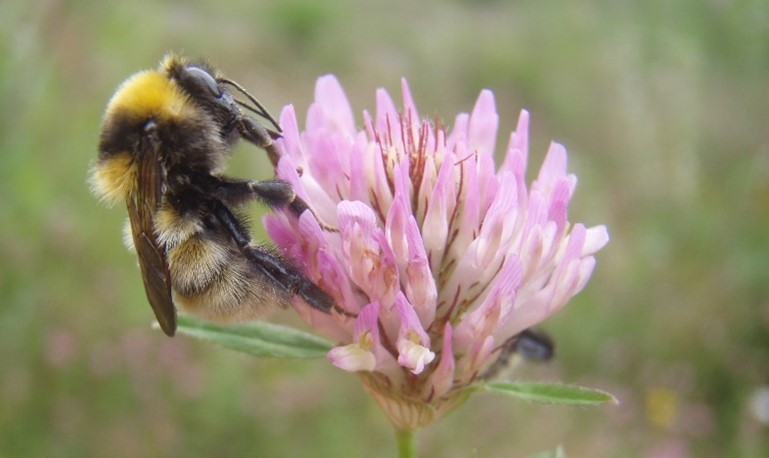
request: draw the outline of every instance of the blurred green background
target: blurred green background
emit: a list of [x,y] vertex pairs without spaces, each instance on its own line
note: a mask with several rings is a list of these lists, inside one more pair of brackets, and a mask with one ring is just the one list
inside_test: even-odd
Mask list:
[[[399,77],[407,76],[421,113],[451,121],[458,111],[469,111],[482,87],[494,89],[501,118],[502,144],[524,106],[532,112],[532,178],[551,138],[567,145],[571,170],[581,178],[569,219],[608,226],[612,236],[588,288],[543,327],[558,341],[558,359],[544,366],[525,365],[515,375],[520,378],[564,381],[607,389],[621,398],[620,406],[590,409],[531,405],[478,394],[454,414],[422,432],[422,457],[521,457],[563,444],[568,456],[769,456],[769,428],[754,408],[769,379],[769,4],[763,0],[568,2],[441,1],[405,2],[287,0],[278,2],[125,2],[45,0],[4,2],[0,17],[0,399],[0,457],[275,456],[395,456],[390,426],[353,377],[321,361],[299,362],[256,360],[183,338],[169,339],[148,327],[152,317],[134,260],[121,244],[124,208],[107,209],[97,203],[85,185],[87,166],[94,157],[102,109],[118,84],[132,72],[153,66],[168,49],[204,56],[257,95],[276,115],[286,103],[294,103],[303,120],[317,76],[330,72],[339,76],[357,113],[374,105],[374,88],[384,86],[399,100]],[[230,168],[243,177],[269,178],[267,160],[245,147]],[[291,322],[289,313],[276,312],[272,319]]]

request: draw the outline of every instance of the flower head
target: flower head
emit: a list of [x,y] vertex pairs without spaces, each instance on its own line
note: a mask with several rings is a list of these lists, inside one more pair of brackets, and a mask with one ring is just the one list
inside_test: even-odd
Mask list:
[[[287,255],[302,266],[307,276],[334,297],[339,307],[329,316],[302,305],[296,309],[312,327],[340,343],[327,356],[332,363],[343,370],[358,372],[367,388],[398,428],[413,428],[426,424],[465,400],[469,385],[479,379],[520,332],[553,314],[586,285],[596,263],[593,255],[609,241],[604,226],[590,228],[567,222],[567,207],[576,185],[576,176],[567,173],[565,147],[552,143],[536,180],[527,188],[525,177],[528,149],[528,113],[523,111],[510,138],[502,164],[497,168],[494,159],[498,120],[492,92],[482,91],[471,114],[458,114],[451,130],[421,120],[406,83],[402,84],[404,107],[400,113],[385,90],[378,90],[375,113],[363,112],[363,130],[356,129],[352,110],[337,79],[327,75],[319,79],[304,131],[300,132],[293,107],[287,106],[280,116],[285,136],[278,142],[284,153],[276,171],[312,209],[297,219],[284,212],[264,217],[269,236]],[[316,217],[339,231],[323,230]]]

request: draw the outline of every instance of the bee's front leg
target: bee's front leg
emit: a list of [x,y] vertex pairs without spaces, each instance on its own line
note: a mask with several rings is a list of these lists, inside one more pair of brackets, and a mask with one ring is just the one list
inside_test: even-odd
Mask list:
[[240,180],[211,176],[213,192],[225,205],[237,206],[254,199],[258,200],[268,205],[272,208],[282,208],[287,207],[296,217],[300,217],[304,211],[310,210],[323,230],[334,232],[339,230],[323,222],[304,200],[298,197],[289,183],[279,179],[259,181],[251,180]]

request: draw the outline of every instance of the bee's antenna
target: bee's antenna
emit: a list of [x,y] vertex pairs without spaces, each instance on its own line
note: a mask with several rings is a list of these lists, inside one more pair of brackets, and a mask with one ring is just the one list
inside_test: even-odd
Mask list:
[[283,131],[277,121],[272,116],[260,102],[241,86],[237,83],[231,80],[224,78],[219,78],[217,82],[227,84],[233,87],[247,97],[249,101],[255,105],[255,108],[242,101],[235,99],[235,102],[247,109],[257,114],[270,122],[279,133]]

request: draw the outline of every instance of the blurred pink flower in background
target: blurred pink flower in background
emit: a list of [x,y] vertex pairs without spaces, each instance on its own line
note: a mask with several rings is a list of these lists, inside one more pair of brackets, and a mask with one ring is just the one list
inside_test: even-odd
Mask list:
[[567,222],[567,207],[578,180],[567,172],[567,152],[561,144],[552,143],[536,180],[527,188],[525,178],[528,149],[528,112],[521,111],[516,131],[511,134],[501,167],[496,168],[494,158],[498,121],[493,93],[482,91],[471,114],[458,114],[450,130],[420,119],[406,82],[402,83],[404,109],[399,112],[387,92],[378,89],[375,113],[363,112],[364,130],[356,129],[352,110],[339,83],[332,75],[319,78],[304,130],[300,132],[293,107],[288,105],[281,114],[283,156],[276,173],[289,182],[322,222],[337,228],[338,232],[324,230],[310,211],[297,218],[281,213],[265,216],[265,225],[272,240],[339,304],[330,316],[303,305],[295,308],[314,329],[339,343],[327,356],[336,367],[359,374],[368,392],[374,397],[398,429],[413,429],[428,424],[466,399],[469,385],[478,380],[520,332],[550,316],[585,286],[596,264],[593,255],[609,241],[605,226],[588,227]]

